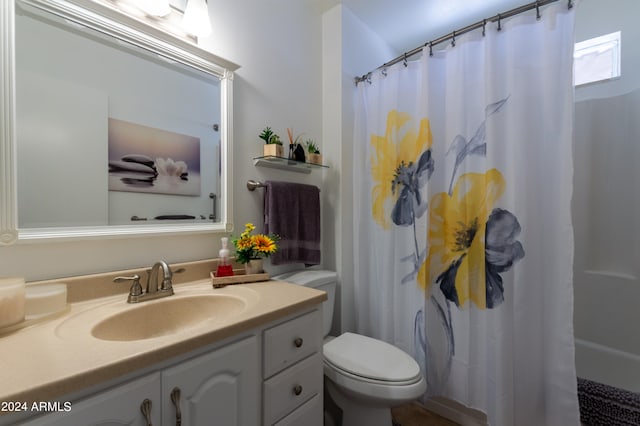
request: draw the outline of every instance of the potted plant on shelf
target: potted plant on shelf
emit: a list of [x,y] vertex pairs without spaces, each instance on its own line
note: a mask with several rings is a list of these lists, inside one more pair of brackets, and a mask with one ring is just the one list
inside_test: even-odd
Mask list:
[[317,145],[313,139],[307,139],[305,143],[307,147],[307,150],[309,154],[309,158],[308,159],[310,163],[321,165],[322,163],[322,156]]
[[263,139],[265,142],[263,149],[263,155],[266,156],[284,157],[282,144],[283,145],[278,135],[274,133],[270,127],[265,127],[261,133],[259,134],[259,138]]
[[268,257],[277,251],[277,245],[278,237],[274,235],[257,234],[253,235],[252,234],[256,227],[251,223],[246,223],[244,232],[239,237],[232,240],[236,250],[236,260],[245,265],[245,271],[247,275],[251,274],[255,274],[263,272],[263,258]]

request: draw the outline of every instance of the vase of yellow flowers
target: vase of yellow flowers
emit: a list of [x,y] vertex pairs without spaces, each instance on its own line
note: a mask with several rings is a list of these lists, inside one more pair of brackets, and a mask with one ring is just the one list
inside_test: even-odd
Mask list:
[[277,251],[277,236],[273,235],[257,234],[252,234],[256,227],[251,223],[246,223],[244,232],[239,237],[232,240],[236,250],[236,260],[245,265],[245,270],[246,274],[254,274],[263,272],[263,258],[268,257]]

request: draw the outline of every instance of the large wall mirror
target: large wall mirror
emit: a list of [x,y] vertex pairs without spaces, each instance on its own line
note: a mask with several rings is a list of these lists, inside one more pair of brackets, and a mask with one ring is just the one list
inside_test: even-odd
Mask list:
[[2,43],[2,118],[7,125],[0,136],[2,178],[0,204],[0,242],[7,245],[16,241],[68,238],[86,238],[230,230],[231,211],[230,163],[232,73],[238,66],[203,50],[189,42],[121,12],[105,1],[77,0],[17,0],[4,2],[0,8],[2,26],[8,28],[7,41]]

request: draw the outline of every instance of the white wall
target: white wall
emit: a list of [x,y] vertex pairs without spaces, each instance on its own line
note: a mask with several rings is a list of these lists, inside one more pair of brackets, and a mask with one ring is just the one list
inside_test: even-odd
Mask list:
[[326,232],[332,232],[335,237],[332,246],[325,244],[325,251],[333,250],[337,254],[335,263],[325,265],[330,268],[335,268],[339,276],[339,291],[337,297],[337,307],[334,318],[334,332],[355,330],[355,320],[353,298],[353,251],[357,244],[352,238],[353,220],[353,151],[353,132],[355,87],[354,78],[367,72],[397,55],[385,42],[345,6],[337,5],[323,15],[323,131],[325,138],[335,142],[329,148],[328,155],[336,165],[338,173],[325,176],[325,185],[335,190],[325,201],[326,210],[333,216],[326,216],[323,225]]
[[[297,132],[320,141],[321,148],[334,142],[324,140],[322,132],[322,9],[317,1],[309,0],[275,0],[271,1],[241,0],[227,2],[209,0],[209,6],[214,34],[201,42],[201,46],[240,65],[234,83],[233,209],[236,228],[241,230],[245,222],[262,223],[262,189],[252,193],[245,189],[247,179],[291,180],[320,185],[323,198],[335,190],[323,184],[323,176],[338,172],[333,163],[328,171],[307,175],[253,167],[252,158],[261,154],[262,146],[257,134],[268,124],[286,138],[286,127],[292,127]],[[159,259],[175,262],[216,257],[220,246],[219,235],[205,234],[164,237],[115,239],[20,244],[0,247],[0,275],[21,275],[30,280],[60,277],[150,265]],[[324,260],[334,262],[332,253],[324,251]],[[330,244],[334,236],[323,234],[324,244]]]

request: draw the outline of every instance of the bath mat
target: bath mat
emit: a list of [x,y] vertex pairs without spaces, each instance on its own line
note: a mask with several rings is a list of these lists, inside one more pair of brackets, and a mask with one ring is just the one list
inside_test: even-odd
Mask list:
[[585,379],[578,378],[578,394],[580,409],[581,422],[586,425],[591,426],[635,426],[640,425],[640,394],[617,388]]

